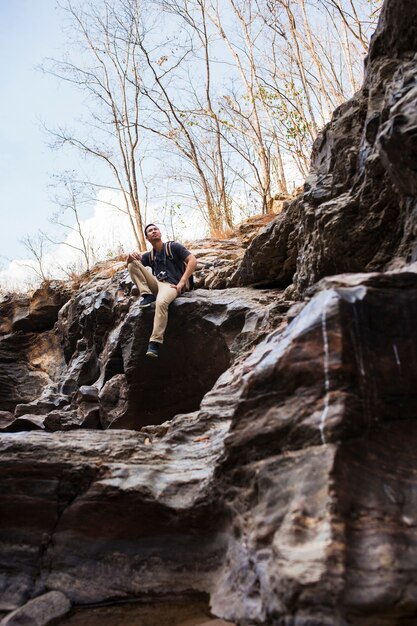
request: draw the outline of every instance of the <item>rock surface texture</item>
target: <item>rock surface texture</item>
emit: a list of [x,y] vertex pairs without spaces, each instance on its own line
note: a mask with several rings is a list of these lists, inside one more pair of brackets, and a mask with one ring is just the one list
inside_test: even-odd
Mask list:
[[417,391],[416,102],[417,5],[414,0],[387,0],[369,53],[363,90],[339,109],[314,146],[312,172],[302,195],[290,203],[253,238],[252,224],[225,243],[225,259],[209,241],[199,243],[198,289],[173,302],[162,357],[149,363],[144,354],[152,322],[152,309],[140,310],[124,265],[102,265],[71,296],[57,284],[27,300],[4,299],[0,304],[0,538],[0,611],[24,615],[51,594],[77,609],[58,623],[84,623],[80,608],[109,603],[167,601],[189,607],[190,619],[247,626],[414,626],[417,622]]

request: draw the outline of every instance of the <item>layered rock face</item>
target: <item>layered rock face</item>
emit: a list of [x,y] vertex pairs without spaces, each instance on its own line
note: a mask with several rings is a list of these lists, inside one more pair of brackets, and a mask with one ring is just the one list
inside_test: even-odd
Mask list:
[[236,360],[205,396],[198,411],[137,432],[122,430],[3,434],[0,440],[4,492],[1,524],[3,581],[2,588],[3,610],[48,590],[64,592],[76,605],[137,597],[150,593],[210,593],[213,612],[239,624],[412,624],[417,611],[417,596],[414,590],[417,511],[414,498],[416,389],[414,369],[407,367],[416,357],[417,274],[404,272],[395,274],[353,275],[335,277],[318,286],[318,292],[283,332],[279,328],[265,337],[248,357]]
[[208,597],[213,615],[241,626],[413,626],[417,619],[417,502],[415,497],[417,428],[417,267],[414,260],[416,193],[416,91],[414,58],[417,48],[417,4],[408,0],[387,0],[369,55],[364,89],[339,109],[315,145],[311,176],[301,197],[292,202],[251,241],[227,242],[227,259],[223,265],[206,241],[200,249],[199,286],[203,287],[173,302],[162,357],[149,363],[144,354],[152,322],[152,310],[140,310],[123,265],[104,266],[72,296],[57,286],[19,303],[7,298],[0,305],[0,391],[1,539],[0,612],[21,608],[23,617],[48,610],[52,620],[73,606],[169,597],[192,608]]
[[57,318],[58,312],[69,297],[68,291],[61,287],[51,287],[37,290],[32,298],[24,297],[14,298],[7,296],[0,303],[0,411],[14,410],[17,404],[33,401],[39,397],[44,389],[58,377],[64,366],[61,347],[53,328]]

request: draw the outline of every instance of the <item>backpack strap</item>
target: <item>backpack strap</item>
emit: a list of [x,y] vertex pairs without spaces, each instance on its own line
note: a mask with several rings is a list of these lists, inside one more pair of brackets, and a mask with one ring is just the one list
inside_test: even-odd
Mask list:
[[[173,254],[171,248],[171,243],[173,242],[166,242],[168,243],[163,243],[163,249],[162,247],[164,257],[166,261],[167,256],[169,256],[169,258],[174,259]],[[152,273],[154,273],[155,259],[155,251],[153,246],[149,252],[149,258],[150,266],[152,270]]]
[[[172,241],[166,242],[166,256],[173,260],[176,264],[180,271],[185,272],[186,268],[186,263],[175,256],[172,247]],[[186,286],[186,291],[193,290],[194,288],[194,280],[193,276],[190,276],[187,281]]]
[[165,252],[167,257],[173,260],[174,260],[174,256],[172,250],[172,241],[169,241],[164,244],[165,248]]
[[[174,260],[174,256],[172,250],[172,243],[174,242],[169,241],[165,243],[163,243],[163,250],[165,254],[165,256],[173,260]],[[149,259],[151,266],[153,266],[155,258],[155,252],[154,248],[152,248],[149,253]]]
[[[163,248],[165,256],[165,258],[169,258],[174,261],[178,267],[180,271],[184,272],[186,267],[186,263],[176,258],[172,249],[172,241],[168,241],[163,244]],[[155,252],[153,247],[149,253],[149,259],[152,270],[154,270]],[[191,291],[194,287],[194,280],[192,275],[187,281],[186,289]]]

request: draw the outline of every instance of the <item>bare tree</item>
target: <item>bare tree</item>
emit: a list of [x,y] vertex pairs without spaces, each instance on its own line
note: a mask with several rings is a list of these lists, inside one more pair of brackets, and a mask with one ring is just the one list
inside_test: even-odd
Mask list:
[[[374,6],[379,0],[316,0],[255,0],[259,16],[270,35],[261,37],[255,48],[258,80],[263,87],[259,92],[270,112],[270,116],[275,122],[275,131],[279,139],[287,166],[291,160],[303,176],[307,172],[311,145],[318,131],[329,119],[333,110],[343,102],[357,89],[362,78],[363,57],[369,42],[367,35],[377,16]],[[372,14],[368,13],[372,3]]]
[[221,233],[232,225],[234,211],[245,197],[265,212],[269,210],[274,192],[288,192],[290,181],[307,175],[312,142],[333,112],[360,85],[363,56],[367,50],[370,33],[377,17],[380,0],[190,0],[89,0],[80,7],[66,0],[65,9],[77,33],[77,49],[83,49],[79,60],[50,63],[48,70],[86,91],[91,98],[83,133],[61,128],[53,132],[56,145],[69,144],[102,162],[112,173],[124,199],[124,211],[128,214],[138,243],[144,248],[142,229],[146,208],[140,200],[139,187],[146,204],[149,194],[146,169],[143,165],[145,142],[159,159],[157,176],[169,182],[176,198],[164,198],[165,206],[197,208],[209,225],[212,234]]
[[[48,233],[42,232],[43,237],[52,244],[66,246],[79,253],[82,260],[81,266],[83,270],[90,270],[93,262],[96,261],[96,257],[90,236],[85,231],[82,225],[80,210],[82,205],[90,202],[90,198],[84,194],[84,185],[74,181],[73,173],[67,172],[57,177],[56,182],[57,192],[54,196],[54,203],[59,206],[59,211],[54,214],[51,219],[52,223],[60,228],[65,235],[63,238],[57,238],[50,235]],[[65,221],[65,216],[69,213],[69,220]]]
[[[253,43],[253,35],[251,30],[255,21],[252,16],[252,3],[245,2],[247,10],[245,15],[244,9],[234,0],[228,0],[231,9],[236,19],[237,25],[242,35],[244,49],[239,42],[233,42],[232,38],[227,34],[222,21],[218,5],[212,4],[210,14],[211,19],[231,54],[233,58],[245,89],[245,94],[251,109],[246,116],[246,121],[250,128],[250,133],[257,156],[261,175],[257,175],[258,182],[261,192],[263,213],[269,210],[271,197],[270,154],[265,142],[260,113],[258,109],[259,101],[256,96],[259,87],[257,76]],[[252,166],[258,171],[257,166],[252,162]]]
[[45,258],[49,243],[47,238],[43,232],[39,231],[35,234],[27,235],[20,241],[33,259],[33,263],[20,262],[21,265],[30,269],[42,283],[48,282],[51,278],[51,269],[47,267]]
[[101,3],[85,2],[80,6],[76,6],[69,0],[62,6],[70,20],[76,39],[78,55],[77,60],[48,60],[43,69],[87,92],[89,100],[88,115],[83,121],[85,132],[75,132],[63,127],[49,131],[53,139],[53,147],[73,146],[84,154],[101,162],[110,170],[123,197],[125,211],[128,215],[134,235],[141,249],[147,248],[143,233],[143,223],[138,178],[140,138],[139,132],[141,65],[139,49],[134,37],[125,37],[125,28],[134,27],[124,20],[120,2],[116,7],[109,1],[105,0]]
[[230,202],[228,198],[222,138],[221,123],[218,113],[213,103],[212,86],[212,73],[211,44],[208,27],[207,6],[207,0],[162,0],[161,4],[168,13],[178,16],[181,22],[190,28],[199,43],[199,49],[202,54],[202,63],[204,70],[204,99],[199,97],[194,88],[195,102],[194,112],[199,120],[198,126],[214,139],[208,144],[209,150],[202,154],[202,158],[206,165],[206,169],[211,170],[212,189],[211,194],[213,201],[217,206],[217,214],[215,228],[221,227],[222,220],[228,227],[232,227],[232,217],[230,209]]
[[[179,28],[185,34],[182,46],[177,46],[179,55],[165,54],[157,48],[151,49],[140,34],[138,17],[132,10],[131,21],[136,23],[136,41],[141,49],[149,70],[148,79],[141,82],[141,90],[148,103],[152,113],[149,117],[150,122],[140,124],[144,129],[171,143],[183,161],[192,168],[192,173],[187,173],[183,178],[191,188],[194,199],[208,223],[212,234],[219,234],[232,224],[232,211],[227,187],[219,118],[212,104],[210,42],[207,30],[206,5],[205,0],[166,0],[158,4],[165,13],[178,19]],[[193,63],[201,50],[203,57],[203,66],[204,84],[201,92],[196,87],[190,75],[191,68],[189,61]],[[183,89],[185,75],[188,79]]]

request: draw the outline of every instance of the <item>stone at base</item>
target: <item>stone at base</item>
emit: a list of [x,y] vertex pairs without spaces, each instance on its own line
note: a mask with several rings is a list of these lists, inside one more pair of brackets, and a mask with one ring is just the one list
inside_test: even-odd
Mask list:
[[71,603],[64,593],[57,591],[51,591],[28,602],[8,615],[0,622],[0,626],[26,626],[29,624],[32,626],[46,626],[56,619],[68,613],[71,607]]

